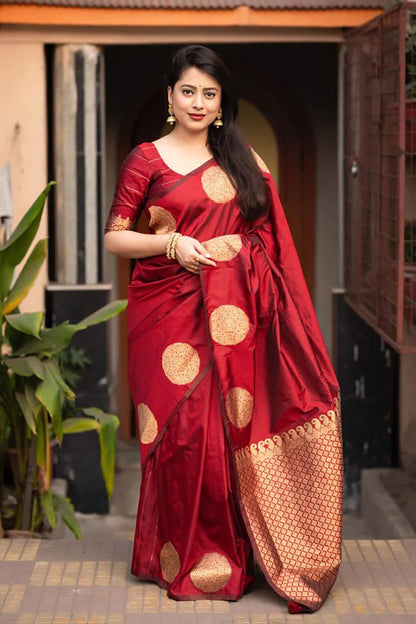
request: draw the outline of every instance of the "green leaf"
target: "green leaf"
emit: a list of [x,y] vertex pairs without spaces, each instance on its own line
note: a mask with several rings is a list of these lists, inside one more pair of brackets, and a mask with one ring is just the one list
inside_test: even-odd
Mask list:
[[42,361],[38,357],[34,356],[27,356],[25,357],[4,357],[4,361],[7,366],[15,373],[20,376],[29,377],[34,375],[40,379],[44,380],[45,376],[44,367]]
[[35,421],[34,416],[26,399],[25,395],[19,392],[16,392],[15,395],[17,401],[21,409],[25,419],[28,426],[31,430],[33,434],[36,434],[36,425]]
[[38,386],[35,393],[36,397],[44,407],[49,414],[51,418],[55,435],[60,441],[62,438],[62,411],[63,399],[62,392],[49,367],[47,367],[45,362],[44,366],[45,374],[45,378]]
[[83,408],[82,410],[87,416],[91,416],[97,420],[100,424],[99,434],[99,438],[101,454],[101,468],[108,496],[111,497],[114,484],[115,453],[116,439],[116,432],[119,425],[119,420],[117,416],[113,414],[109,414],[104,412],[98,408]]
[[35,387],[28,383],[24,383],[24,394],[31,411],[34,416],[36,422],[38,418],[39,413],[42,408],[42,404],[37,400],[35,393]]
[[40,223],[46,199],[54,182],[50,182],[35,201],[31,207],[22,218],[10,237],[0,250],[0,298],[4,299],[9,290],[13,274],[14,268],[22,261],[35,237]]
[[75,417],[66,418],[63,422],[63,431],[64,435],[77,433],[94,430],[100,430],[100,423],[92,418]]
[[41,494],[41,502],[44,513],[47,519],[48,523],[52,529],[55,529],[57,525],[56,509],[54,503],[53,496],[49,490],[47,490]]
[[50,359],[49,361],[45,362],[45,366],[49,369],[54,378],[64,395],[69,401],[75,401],[75,394],[71,388],[67,384],[63,378],[59,365],[56,359]]
[[33,313],[9,314],[5,317],[8,324],[12,326],[16,330],[38,338],[44,316],[44,312],[35,312]]
[[[29,342],[33,340],[33,337],[16,330],[9,324],[5,322],[5,329],[4,333],[6,340],[7,344],[10,346],[12,351],[15,352],[20,348]],[[18,311],[17,307],[14,312]]]
[[94,325],[104,322],[112,318],[118,314],[124,311],[127,305],[127,300],[116,300],[104,306],[82,320],[78,324],[81,328],[85,328]]
[[13,311],[21,302],[25,298],[32,286],[46,257],[47,243],[47,239],[41,239],[35,246],[25,263],[7,297],[3,304],[3,314],[6,315]]
[[45,355],[50,356],[63,350],[70,342],[73,335],[80,330],[79,326],[70,324],[67,321],[55,327],[42,329],[40,333],[40,339],[31,341],[15,351],[15,355],[23,355],[41,353]]
[[82,536],[80,527],[78,522],[76,518],[74,508],[69,498],[64,497],[56,494],[52,494],[53,503],[56,513],[61,517],[64,522],[73,533],[76,539],[81,539]]
[[21,347],[15,351],[15,355],[24,355],[40,353],[50,357],[66,348],[70,342],[73,335],[79,331],[81,331],[92,325],[107,321],[125,309],[127,303],[126,300],[119,300],[110,303],[92,314],[76,325],[65,322],[55,327],[42,329],[40,332],[40,339],[31,341]]

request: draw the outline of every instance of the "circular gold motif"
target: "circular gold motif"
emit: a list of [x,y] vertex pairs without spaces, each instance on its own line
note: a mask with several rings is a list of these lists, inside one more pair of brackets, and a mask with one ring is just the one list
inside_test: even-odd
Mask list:
[[229,201],[235,197],[236,192],[225,172],[218,166],[211,166],[203,172],[201,179],[202,186],[205,192],[211,200],[217,203],[224,203]]
[[193,381],[198,374],[200,366],[200,359],[197,351],[189,343],[177,342],[168,346],[164,351],[162,357],[162,366],[165,373],[169,380],[173,383],[179,385],[187,384]]
[[162,575],[165,581],[169,582],[169,583],[173,582],[179,572],[181,564],[179,556],[177,551],[171,542],[166,542],[163,546],[160,552],[160,563]]
[[222,345],[236,345],[244,340],[249,330],[249,320],[245,312],[239,307],[232,305],[221,305],[212,312],[209,321],[210,333],[214,341]]
[[244,427],[251,421],[253,410],[253,397],[247,390],[241,387],[233,387],[228,393],[225,402],[226,411],[228,419],[237,427],[240,428]]
[[150,206],[149,210],[150,214],[149,228],[152,228],[156,234],[164,234],[176,231],[176,221],[170,212],[162,207],[158,206]]
[[139,423],[140,441],[144,444],[148,444],[154,441],[157,435],[158,431],[158,424],[156,419],[152,412],[146,404],[140,403],[137,407],[137,411]]
[[225,235],[214,238],[208,240],[203,243],[204,247],[208,250],[212,257],[216,261],[227,261],[232,259],[240,252],[242,245],[242,240],[240,235]]
[[192,582],[196,588],[205,593],[212,593],[221,590],[230,580],[232,573],[232,569],[230,564],[226,557],[218,553],[207,553],[201,557],[191,571],[190,576]]
[[261,157],[257,154],[253,148],[251,148],[252,150],[253,155],[259,168],[263,171],[267,173],[270,173],[270,171],[267,166],[266,164]]

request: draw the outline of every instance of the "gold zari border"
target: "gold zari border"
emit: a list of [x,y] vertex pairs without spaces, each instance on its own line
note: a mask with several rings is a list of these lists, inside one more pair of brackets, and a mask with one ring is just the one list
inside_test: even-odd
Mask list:
[[271,585],[280,595],[314,611],[322,604],[336,579],[341,559],[342,508],[343,486],[342,440],[340,410],[340,393],[333,400],[333,408],[297,427],[236,450],[236,465],[240,487],[241,500],[249,531],[255,544],[257,558]]
[[340,392],[333,398],[334,408],[308,421],[303,424],[289,430],[241,448],[235,451],[235,457],[237,464],[242,465],[248,460],[252,463],[257,461],[261,461],[266,458],[280,455],[301,444],[318,438],[330,431],[337,430],[340,425]]

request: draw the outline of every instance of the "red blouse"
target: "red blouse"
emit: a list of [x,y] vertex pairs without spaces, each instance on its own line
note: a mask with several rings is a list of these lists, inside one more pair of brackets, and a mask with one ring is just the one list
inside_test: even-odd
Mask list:
[[153,143],[148,142],[138,145],[128,154],[121,167],[113,201],[105,227],[105,232],[127,230],[134,230],[141,211],[144,207],[148,196],[156,194],[166,186],[170,185],[184,176],[170,169],[162,159],[157,149]]

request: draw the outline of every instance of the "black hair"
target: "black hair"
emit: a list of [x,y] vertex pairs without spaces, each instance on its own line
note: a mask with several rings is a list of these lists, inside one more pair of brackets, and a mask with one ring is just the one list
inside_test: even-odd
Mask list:
[[221,86],[222,93],[221,98],[222,120],[224,125],[220,128],[215,127],[211,123],[208,129],[208,145],[215,159],[228,176],[231,182],[236,189],[241,213],[248,220],[254,220],[268,212],[269,204],[269,197],[265,181],[250,147],[243,137],[236,123],[238,108],[228,69],[216,53],[209,48],[201,45],[188,45],[179,49],[173,56],[171,66],[166,76],[166,84],[173,88],[184,70],[189,67],[195,67],[215,78]]

